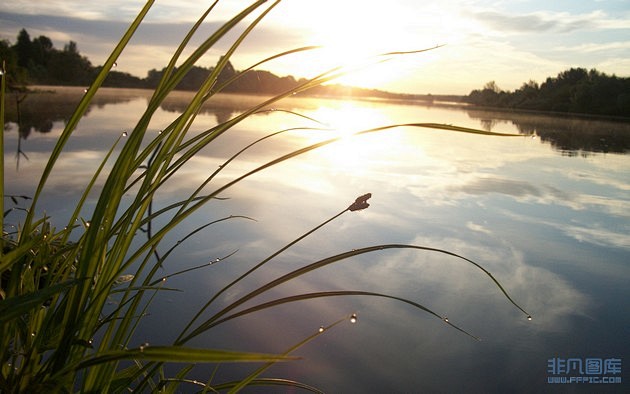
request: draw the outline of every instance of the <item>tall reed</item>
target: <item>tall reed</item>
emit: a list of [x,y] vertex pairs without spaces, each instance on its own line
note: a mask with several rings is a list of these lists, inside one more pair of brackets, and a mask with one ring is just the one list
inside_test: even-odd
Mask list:
[[[232,17],[183,58],[183,54],[201,25],[219,2],[214,2],[191,28],[172,56],[158,85],[133,130],[119,137],[87,184],[65,228],[53,228],[48,217],[36,218],[41,197],[60,155],[108,73],[154,3],[148,1],[114,49],[63,130],[44,170],[24,219],[15,233],[3,232],[0,266],[0,392],[47,392],[52,391],[115,392],[128,390],[174,392],[180,383],[191,383],[187,375],[195,363],[260,362],[260,368],[240,381],[201,386],[205,390],[238,390],[247,385],[286,385],[317,391],[312,387],[285,379],[260,378],[260,374],[274,363],[293,360],[290,352],[327,331],[323,328],[276,355],[189,347],[188,342],[224,322],[279,305],[315,298],[349,296],[379,297],[406,303],[441,320],[468,335],[475,337],[436,312],[414,301],[392,295],[351,289],[341,291],[298,294],[260,303],[243,309],[244,304],[280,285],[328,265],[342,262],[351,257],[384,249],[405,248],[447,254],[468,262],[486,274],[508,301],[529,316],[508,294],[504,287],[481,265],[448,251],[424,246],[393,244],[371,246],[338,254],[312,263],[258,286],[209,317],[204,317],[215,301],[229,289],[272,259],[343,214],[367,208],[370,194],[361,195],[335,215],[292,241],[219,290],[186,325],[177,339],[170,346],[150,346],[134,343],[132,335],[157,292],[169,291],[159,271],[173,249],[159,255],[158,249],[167,234],[221,193],[254,174],[310,151],[337,142],[335,138],[309,145],[265,163],[223,184],[215,185],[216,175],[243,152],[274,133],[242,149],[215,171],[187,198],[154,212],[151,203],[165,183],[201,150],[245,120],[284,98],[330,81],[352,70],[333,68],[274,97],[265,99],[238,115],[194,136],[188,134],[203,104],[250,69],[273,59],[315,49],[311,47],[298,48],[272,56],[239,73],[231,80],[220,85],[219,76],[243,41],[278,3],[259,0]],[[147,135],[149,124],[160,105],[205,53],[248,17],[252,17],[182,112],[157,136]],[[410,123],[367,129],[355,134],[383,132],[402,126],[487,135],[499,134],[448,125],[428,123]],[[104,183],[88,219],[84,219],[87,197],[103,177]],[[168,214],[169,222],[151,230],[149,238],[138,237],[139,231]],[[164,363],[181,363],[185,364],[175,376],[165,376]],[[121,301],[112,311],[106,308],[108,297],[117,292]],[[5,74],[3,69],[0,119],[4,125]],[[377,63],[405,53],[393,52],[373,58]],[[228,216],[192,231],[186,238],[204,228],[235,217]],[[132,201],[122,201],[132,189]],[[135,270],[133,276],[122,276],[131,269]],[[111,165],[109,172],[104,172],[105,165]],[[186,269],[176,275],[202,266]]]

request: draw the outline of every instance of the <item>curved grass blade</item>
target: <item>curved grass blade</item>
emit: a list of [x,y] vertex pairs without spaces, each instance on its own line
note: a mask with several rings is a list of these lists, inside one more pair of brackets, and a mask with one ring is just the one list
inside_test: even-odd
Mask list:
[[213,94],[222,91],[223,89],[242,77],[248,72],[263,64],[278,58],[297,53],[302,52],[309,51],[321,48],[320,46],[304,46],[306,47],[297,48],[279,53],[271,56],[250,66],[234,75],[223,83],[215,88],[211,93]]
[[182,330],[178,340],[183,337],[193,324],[214,301],[233,286],[248,276],[271,260],[279,255],[291,247],[339,217],[350,209],[352,205],[316,226],[281,248],[235,279],[220,290],[203,306],[191,320],[186,327]]
[[[69,219],[67,228],[71,230],[74,223],[79,216],[81,209],[82,209],[89,194],[101,173],[105,165],[108,161],[114,151],[116,147],[124,136],[125,135],[120,135],[116,140],[103,159],[93,175],[78,202],[74,212]],[[67,231],[65,235],[62,240],[63,243],[66,243],[70,237],[71,231]]]
[[85,359],[74,365],[66,367],[61,373],[74,372],[98,365],[123,360],[139,360],[156,361],[178,363],[210,363],[253,362],[255,363],[272,361],[277,362],[298,360],[300,357],[291,357],[283,355],[211,349],[206,349],[176,346],[151,346],[147,345],[132,349],[100,352]]
[[[218,4],[219,0],[215,0],[213,4],[206,10],[188,32],[174,53],[164,71],[163,76],[160,81],[154,92],[154,95],[151,101],[161,103],[163,99],[165,91],[163,88],[171,76],[178,60],[186,47],[203,22],[214,8]],[[162,98],[157,97],[159,91],[163,95]],[[182,70],[181,75],[180,73],[182,79],[186,72]],[[170,90],[166,90],[167,93]]]
[[[0,212],[2,215],[0,218],[0,231],[4,232],[4,218],[6,215],[4,208],[4,143],[5,111],[5,101],[6,79],[6,71],[5,69],[6,65],[4,59],[0,65],[0,157]],[[4,255],[4,236],[0,236],[0,256]]]
[[[283,353],[283,356],[287,356],[294,351],[301,347],[310,342],[321,335],[326,331],[343,322],[347,320],[347,318],[343,318],[333,323],[326,327],[321,328],[317,331],[291,347]],[[268,369],[277,362],[273,360],[263,365],[253,372],[246,378],[242,380],[229,390],[229,393],[236,393],[242,389]]]
[[364,296],[385,298],[403,302],[432,315],[436,317],[452,327],[478,341],[481,339],[460,327],[452,323],[446,316],[442,316],[430,309],[418,303],[408,299],[387,294],[365,291],[341,290],[339,291],[329,291],[308,293],[290,296],[281,298],[260,304],[243,310],[227,316],[214,322],[209,328],[213,327],[236,318],[276,306],[293,302],[329,297],[352,296]]
[[[286,379],[270,378],[258,378],[247,381],[247,387],[283,387],[287,390],[292,389],[291,391],[298,389],[305,390],[312,393],[319,394],[324,394],[324,392],[313,386],[300,382]],[[212,389],[217,392],[224,390],[230,389],[229,393],[236,392],[242,388],[239,381],[220,384],[213,386]]]
[[76,279],[52,285],[32,293],[14,296],[4,300],[0,301],[0,324],[4,324],[11,320],[18,318],[23,315],[28,313],[32,310],[39,307],[52,297],[58,294],[68,290],[81,281]]
[[357,249],[326,258],[295,270],[276,279],[241,297],[236,301],[224,308],[194,330],[188,335],[181,339],[178,343],[184,343],[206,331],[216,321],[229,312],[253,298],[281,284],[323,267],[354,256],[389,249],[411,249],[435,252],[452,256],[472,264],[486,274],[495,284],[509,301],[529,318],[532,316],[527,312],[511,298],[507,292],[491,273],[477,263],[469,259],[446,250],[435,248],[422,246],[403,244],[385,244]]
[[103,65],[101,70],[83,97],[72,115],[66,125],[50,155],[49,159],[44,169],[34,195],[30,210],[27,215],[24,225],[25,233],[30,233],[31,227],[31,223],[37,202],[47,180],[59,156],[77,125],[87,110],[89,104],[107,76],[119,56],[135,32],[153,4],[155,0],[148,0]]

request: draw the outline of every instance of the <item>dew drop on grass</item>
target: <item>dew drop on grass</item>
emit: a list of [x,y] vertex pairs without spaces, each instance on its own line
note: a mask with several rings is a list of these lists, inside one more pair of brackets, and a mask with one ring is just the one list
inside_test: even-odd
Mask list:
[[142,353],[143,352],[145,348],[149,346],[149,344],[150,343],[146,342],[144,343],[141,345],[140,345],[139,349]]
[[350,318],[350,322],[354,324],[355,323],[356,323],[358,319],[356,313],[353,313]]
[[86,88],[84,88],[83,92],[86,93],[88,92],[88,89]]
[[116,68],[117,66],[117,62],[114,62],[113,64],[113,68]]
[[528,321],[531,321],[532,320],[532,316],[530,315],[528,315],[527,318]]
[[449,321],[448,317],[444,317],[443,320],[448,323]]
[[123,138],[124,137],[127,137],[128,135],[128,134],[126,131],[122,133]]
[[132,274],[124,274],[126,275],[121,275],[114,281],[114,285],[118,285],[129,282],[134,279],[134,275]]
[[320,326],[318,331],[321,333],[324,332],[325,329],[324,326]]

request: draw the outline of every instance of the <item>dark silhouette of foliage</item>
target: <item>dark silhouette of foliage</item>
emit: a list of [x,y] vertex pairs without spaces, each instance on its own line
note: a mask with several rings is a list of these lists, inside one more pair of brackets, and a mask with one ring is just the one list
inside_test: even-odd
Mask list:
[[[0,43],[0,56],[7,61],[7,67],[14,78],[14,85],[38,84],[80,86],[88,85],[94,77],[101,70],[101,66],[94,67],[87,58],[80,55],[77,44],[71,40],[62,50],[55,49],[52,42],[46,35],[31,39],[27,31],[23,28],[18,35],[16,44],[11,46],[7,40]],[[223,92],[234,93],[267,94],[276,94],[293,89],[304,80],[297,80],[292,76],[279,77],[268,71],[258,70],[249,70],[223,88]],[[389,99],[402,99],[427,100],[427,96],[396,94],[373,89],[365,89],[340,85],[327,85],[309,90],[308,95],[374,97]],[[111,87],[140,88],[153,89],[157,87],[164,70],[151,69],[145,78],[140,78],[127,73],[112,70],[102,86]],[[175,88],[179,90],[197,91],[213,69],[195,66],[190,71]],[[229,61],[222,71],[217,82],[218,87],[239,73]]]
[[80,55],[76,42],[72,41],[65,45],[63,50],[55,49],[51,39],[45,36],[40,36],[32,40],[26,30],[22,28],[17,37],[17,41],[14,45],[3,48],[2,59],[15,59],[15,63],[7,66],[8,75],[13,75],[13,85],[36,84],[65,85],[82,85],[89,84],[94,74],[94,68],[88,59]]
[[498,88],[494,82],[490,82],[480,90],[474,90],[466,97],[466,101],[474,105],[503,108],[588,114],[626,117],[630,116],[630,78],[621,78],[614,75],[610,76],[593,69],[589,71],[582,68],[572,68],[560,73],[555,78],[549,77],[540,85],[533,81],[529,81],[513,92],[506,92]]

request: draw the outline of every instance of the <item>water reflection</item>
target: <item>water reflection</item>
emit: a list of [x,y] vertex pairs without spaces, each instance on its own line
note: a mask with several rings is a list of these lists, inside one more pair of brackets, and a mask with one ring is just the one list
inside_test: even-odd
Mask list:
[[[519,133],[535,136],[550,144],[557,150],[569,156],[584,155],[593,152],[627,153],[630,149],[630,121],[611,121],[539,114],[530,114],[482,110],[466,108],[466,112],[470,118],[479,122],[475,127],[490,131],[501,131],[501,126],[508,124],[514,126]],[[8,95],[6,118],[8,126],[17,125],[20,137],[26,140],[32,131],[46,133],[52,130],[54,122],[66,122],[73,112],[83,93],[83,88],[43,87],[36,93],[13,93]],[[212,100],[203,106],[201,113],[215,116],[217,124],[224,122],[261,101],[261,97],[241,95],[220,95],[220,100]],[[87,111],[88,115],[93,107],[100,108],[109,104],[124,103],[142,97],[148,100],[151,91],[132,89],[112,89],[104,88],[95,97]],[[184,110],[188,100],[192,97],[190,92],[174,92],[162,103],[161,108],[165,111],[178,113]],[[369,111],[353,116],[345,109],[345,122],[355,128],[358,121],[372,120],[375,112]],[[291,105],[306,110],[317,108],[316,100],[305,99],[291,101]],[[315,111],[316,118],[329,119],[329,114]],[[441,106],[426,106],[422,104],[418,108],[429,109]],[[369,113],[368,118],[364,117],[365,113]],[[451,109],[458,110],[456,106]]]
[[[554,357],[628,357],[630,328],[628,309],[630,270],[630,206],[627,156],[615,154],[566,157],[532,138],[489,138],[427,130],[404,128],[342,141],[256,174],[223,194],[230,199],[213,201],[164,240],[164,250],[209,221],[231,215],[244,215],[257,220],[229,220],[187,239],[164,265],[164,276],[225,256],[231,257],[188,275],[168,277],[168,286],[184,290],[161,297],[137,330],[137,343],[168,343],[191,315],[221,287],[299,235],[348,206],[358,195],[373,192],[369,209],[342,216],[264,267],[256,276],[230,289],[217,306],[223,306],[253,288],[298,267],[336,253],[376,244],[407,243],[446,249],[481,262],[535,318],[530,322],[509,303],[489,278],[472,265],[442,254],[401,250],[381,251],[332,265],[275,289],[274,297],[317,291],[366,290],[409,298],[438,312],[484,340],[477,343],[438,319],[391,300],[356,298],[322,299],[281,307],[231,321],[195,341],[197,345],[279,353],[342,316],[357,314],[356,324],[345,323],[323,333],[321,338],[298,351],[304,361],[275,366],[270,375],[300,380],[332,392],[541,392],[555,389],[545,384],[547,359]],[[219,185],[287,152],[353,129],[395,122],[433,121],[479,128],[479,119],[488,119],[486,126],[498,131],[517,132],[519,125],[504,117],[436,107],[428,108],[399,103],[324,101],[297,99],[280,106],[318,119],[339,130],[296,130],[261,142],[224,168],[216,180]],[[84,118],[53,174],[41,205],[60,224],[113,140],[130,127],[146,104],[146,96],[120,93],[117,102],[103,101]],[[272,111],[246,120],[192,159],[154,198],[155,210],[184,198],[243,146],[275,131],[312,123],[287,114]],[[29,163],[18,170],[7,169],[7,194],[29,195],[62,125],[56,120],[48,133],[28,136]],[[197,119],[192,134],[209,128],[258,99],[234,95],[211,103]],[[151,129],[156,131],[173,119],[182,104],[173,99],[157,112]],[[243,377],[242,366],[220,366],[220,377]],[[208,368],[199,368],[193,378],[207,382]],[[14,149],[18,142],[9,134],[7,149]],[[4,221],[18,222],[14,211]]]
[[505,123],[513,124],[520,133],[539,137],[542,141],[550,143],[554,148],[570,156],[595,152],[627,153],[630,149],[630,121],[608,121],[556,115],[532,114],[477,110],[478,109],[467,109],[468,115],[473,119],[479,120],[481,128],[490,131]]

